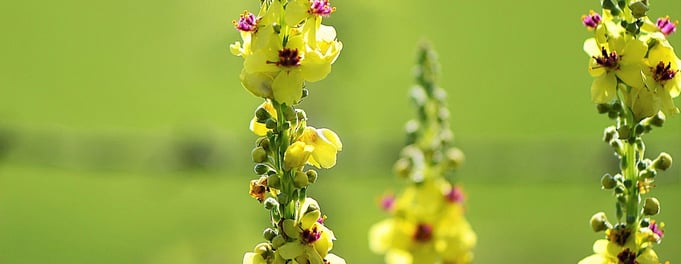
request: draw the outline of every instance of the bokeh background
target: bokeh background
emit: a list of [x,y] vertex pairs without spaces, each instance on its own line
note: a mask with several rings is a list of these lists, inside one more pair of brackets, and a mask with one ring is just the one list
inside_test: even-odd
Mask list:
[[[156,263],[161,264],[240,263],[243,253],[261,241],[261,232],[268,224],[265,210],[248,195],[248,181],[254,177],[249,156],[255,137],[246,127],[260,101],[240,87],[238,76],[243,60],[228,53],[228,45],[239,38],[231,23],[244,9],[257,10],[258,0],[136,1],[9,1],[0,7],[0,263]],[[333,251],[351,263],[380,263],[383,258],[368,251],[367,229],[386,216],[375,204],[378,196],[401,185],[390,170],[404,141],[403,124],[415,115],[408,98],[417,43],[427,38],[440,54],[443,74],[440,83],[448,92],[456,143],[467,155],[467,162],[456,175],[468,194],[468,217],[479,236],[475,263],[573,263],[590,254],[593,241],[602,235],[591,232],[588,221],[592,214],[603,210],[613,219],[614,201],[610,193],[599,189],[599,176],[616,170],[616,159],[601,139],[602,131],[611,121],[597,114],[588,94],[591,79],[586,70],[588,57],[582,52],[582,41],[591,35],[580,23],[580,16],[598,7],[598,1],[380,1],[336,0],[337,12],[324,22],[336,27],[344,48],[328,79],[309,85],[311,96],[302,104],[313,126],[333,128],[345,142],[336,167],[320,173],[319,181],[309,191],[318,199],[338,239]],[[667,223],[666,238],[656,249],[662,258],[681,262],[681,171],[678,166],[658,177],[659,187],[652,192],[663,203],[659,218]],[[664,150],[681,159],[681,117],[676,117],[647,137],[649,158]],[[654,0],[650,17],[664,16],[681,17],[681,3],[677,0]],[[674,46],[681,47],[678,33],[669,37]]]

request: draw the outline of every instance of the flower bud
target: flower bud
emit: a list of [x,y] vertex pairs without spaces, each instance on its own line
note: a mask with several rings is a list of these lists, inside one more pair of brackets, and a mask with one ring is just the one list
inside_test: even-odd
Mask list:
[[302,89],[302,94],[301,98],[304,98],[308,96],[309,94],[309,90],[305,88]]
[[296,120],[296,114],[295,109],[291,107],[285,106],[282,112],[286,121],[292,121]]
[[266,138],[268,137],[261,137],[256,141],[256,145],[257,147],[261,147],[266,150],[268,150],[270,144],[269,139]]
[[601,180],[602,188],[605,189],[610,189],[614,188],[617,184],[617,181],[615,181],[614,177],[613,177],[609,174],[606,173],[606,174],[602,176]]
[[597,110],[599,114],[602,114],[610,112],[611,110],[612,109],[610,104],[603,103],[601,104],[597,104]]
[[412,164],[409,160],[405,158],[400,158],[395,164],[393,168],[395,172],[398,176],[406,178],[409,176]]
[[275,174],[272,174],[267,177],[268,188],[269,187],[276,189],[280,189],[281,179],[280,181],[279,175]]
[[628,6],[632,12],[632,15],[636,18],[640,18],[646,16],[647,11],[649,11],[649,8],[644,2],[640,1],[639,2],[635,2]]
[[662,171],[666,170],[671,167],[672,163],[672,157],[667,153],[663,152],[661,153],[660,153],[658,157],[653,161],[652,166],[656,169],[662,170]]
[[269,112],[263,107],[259,107],[256,111],[255,113],[256,119],[258,123],[265,123],[271,116]]
[[257,163],[261,163],[266,161],[267,159],[267,154],[266,150],[262,147],[257,147],[252,150],[252,160]]
[[276,235],[272,240],[272,244],[275,249],[276,249],[286,244],[286,241],[282,235]]
[[611,226],[607,219],[607,218],[605,214],[606,213],[600,212],[592,216],[591,221],[590,219],[591,226],[595,233],[596,232],[600,232],[609,229]]
[[455,169],[461,166],[463,163],[465,159],[464,153],[459,149],[457,148],[450,148],[446,153],[448,164],[450,167]]
[[261,175],[266,174],[271,168],[267,164],[261,163],[259,163],[254,166],[254,170],[256,174]]
[[623,155],[624,146],[621,140],[619,140],[615,139],[610,142],[611,147],[613,147],[613,148],[618,155]]
[[295,174],[294,179],[294,183],[295,187],[300,188],[307,186],[309,184],[307,175],[301,171],[297,171]]
[[650,197],[645,199],[643,209],[643,213],[646,215],[655,215],[659,213],[660,211],[660,206],[659,202],[656,198],[652,197]]
[[273,119],[269,118],[271,119],[267,119],[265,123],[266,127],[266,128],[271,129],[275,129],[277,126],[277,121]]
[[265,200],[264,205],[265,209],[270,210],[277,207],[279,205],[275,198],[271,198],[273,197],[269,197]]
[[666,121],[666,117],[664,113],[660,111],[655,115],[651,117],[650,116],[649,123],[652,125],[657,127],[661,127],[664,123]]
[[640,177],[644,179],[652,179],[656,177],[657,173],[655,170],[649,169],[644,169],[646,170],[642,170],[639,174],[639,178]]
[[287,205],[289,203],[290,199],[289,195],[285,193],[281,192],[283,193],[279,193],[278,198],[278,202],[281,204]]
[[318,173],[314,170],[308,170],[306,173],[308,180],[309,183],[313,183],[316,182],[318,175]]
[[613,126],[609,126],[611,127],[607,127],[604,131],[604,135],[603,138],[604,142],[609,143],[611,143],[612,140],[618,137],[617,129]]
[[278,234],[277,230],[272,228],[266,228],[263,232],[263,237],[268,241],[272,241]]

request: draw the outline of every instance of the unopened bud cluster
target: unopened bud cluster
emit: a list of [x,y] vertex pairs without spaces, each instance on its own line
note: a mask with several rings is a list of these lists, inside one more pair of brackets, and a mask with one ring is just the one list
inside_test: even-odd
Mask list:
[[424,45],[419,52],[418,65],[415,71],[417,84],[411,91],[411,98],[417,109],[417,118],[408,122],[406,126],[407,142],[394,166],[395,173],[401,178],[409,181],[409,185],[397,196],[389,195],[381,199],[381,207],[390,213],[391,217],[372,226],[369,236],[371,250],[377,253],[386,255],[385,263],[470,263],[472,259],[472,250],[476,242],[476,236],[464,216],[464,204],[465,196],[462,188],[451,183],[446,177],[464,162],[464,154],[460,149],[451,146],[453,135],[448,125],[449,112],[446,106],[446,91],[436,86],[439,67],[436,56],[430,48]]

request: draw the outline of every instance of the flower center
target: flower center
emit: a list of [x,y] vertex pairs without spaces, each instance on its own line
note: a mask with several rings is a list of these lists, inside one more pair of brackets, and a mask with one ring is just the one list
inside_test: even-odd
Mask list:
[[320,239],[321,235],[321,231],[317,231],[317,226],[313,226],[311,229],[307,229],[302,232],[302,241],[307,244],[311,244]]
[[243,31],[249,32],[253,32],[257,30],[257,20],[254,14],[246,11],[244,13],[240,15],[238,22],[236,21],[233,22],[238,30]]
[[631,231],[623,225],[619,225],[612,229],[609,229],[606,234],[607,234],[608,240],[619,245],[622,246],[624,245],[631,234]]
[[335,7],[331,7],[328,0],[314,0],[311,5],[309,11],[310,14],[322,16],[327,16],[331,14],[331,13],[335,11]]
[[268,64],[275,64],[278,66],[284,67],[288,67],[299,66],[301,58],[297,49],[295,49],[283,48],[282,50],[278,51],[279,59],[279,61],[275,62],[267,61]]
[[590,11],[589,15],[586,15],[582,16],[582,21],[583,23],[586,27],[591,29],[596,28],[601,21],[602,19],[600,15],[592,10],[593,11]]
[[417,227],[415,232],[413,236],[413,239],[418,242],[427,242],[431,240],[432,238],[433,229],[432,226],[424,223],[420,223]]
[[628,248],[626,248],[626,249],[618,254],[617,257],[619,261],[618,264],[638,264],[638,262],[636,260],[636,256],[635,252],[633,252]]
[[601,49],[601,56],[597,57],[598,56],[592,56],[592,57],[597,63],[598,64],[606,68],[611,69],[616,69],[620,68],[618,63],[621,57],[615,52],[614,51],[608,54],[607,50],[603,46]]
[[652,74],[653,72],[653,77],[656,81],[661,82],[665,82],[665,81],[673,79],[678,71],[680,70],[675,70],[671,69],[671,64],[670,62],[665,65],[664,62],[660,61],[656,66],[651,68]]

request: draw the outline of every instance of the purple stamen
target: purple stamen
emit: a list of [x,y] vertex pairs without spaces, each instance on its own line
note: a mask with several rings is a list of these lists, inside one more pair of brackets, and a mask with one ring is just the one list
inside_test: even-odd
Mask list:
[[593,29],[597,27],[600,23],[602,19],[602,17],[597,13],[593,11],[590,11],[590,13],[591,14],[582,16],[582,21],[584,25],[588,28]]
[[452,187],[448,193],[447,192],[446,197],[447,201],[454,203],[461,203],[464,201],[465,197],[461,189],[457,186],[452,186]]
[[650,230],[661,238],[664,236],[664,232],[661,228],[655,221],[651,221],[649,228]]
[[625,249],[617,255],[617,257],[619,261],[619,263],[624,264],[638,264],[638,262],[636,260],[636,253],[632,251],[628,248]]
[[286,67],[300,66],[301,57],[299,53],[298,49],[294,49],[284,48],[282,50],[278,51],[279,59],[280,60],[275,62],[271,61],[267,61],[268,64],[276,64],[277,66]]
[[395,202],[395,196],[391,194],[390,194],[383,196],[381,199],[381,208],[386,211],[390,211],[393,207]]
[[664,62],[660,61],[656,66],[656,67],[651,68],[651,70],[653,74],[653,78],[658,82],[662,83],[668,80],[670,80],[674,78],[679,70],[671,69],[671,64],[670,62],[665,65]]
[[321,231],[317,231],[317,226],[313,226],[311,229],[307,229],[302,232],[302,241],[307,244],[311,244],[320,239],[321,235]]
[[601,56],[597,57],[596,56],[592,56],[592,57],[597,63],[598,64],[606,68],[611,69],[618,69],[619,67],[618,63],[620,59],[620,58],[617,53],[613,51],[609,55],[605,47],[601,47]]
[[234,22],[236,28],[241,31],[248,32],[253,32],[257,30],[257,19],[253,13],[250,13],[246,11],[244,13],[240,15],[238,22]]
[[309,12],[312,14],[320,16],[327,16],[331,14],[331,13],[335,11],[335,7],[331,7],[328,0],[313,0]]
[[659,30],[665,35],[669,35],[675,32],[676,30],[676,26],[678,25],[678,21],[672,22],[671,21],[669,16],[668,16],[664,18],[658,18],[656,23]]

